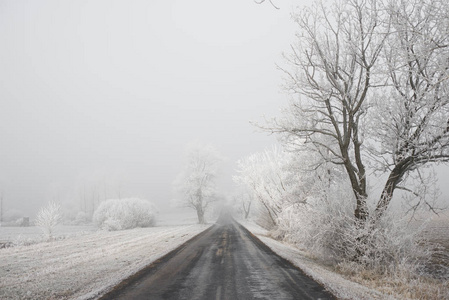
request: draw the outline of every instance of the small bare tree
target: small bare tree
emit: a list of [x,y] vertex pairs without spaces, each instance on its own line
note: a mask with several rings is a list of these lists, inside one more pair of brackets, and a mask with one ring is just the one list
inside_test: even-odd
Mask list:
[[243,214],[245,220],[247,220],[249,216],[251,211],[251,207],[253,203],[254,198],[253,193],[249,191],[247,187],[238,187],[237,189],[237,193],[232,197],[233,199],[233,204],[236,209]]
[[253,201],[253,195],[249,193],[245,193],[241,195],[242,198],[240,199],[241,201],[243,211],[245,220],[247,220],[249,216],[251,210],[251,206]]
[[48,240],[53,240],[54,236],[54,230],[57,225],[61,223],[62,219],[62,214],[61,205],[55,202],[51,201],[45,207],[41,208],[37,215],[35,223],[38,226],[42,229],[44,234]]

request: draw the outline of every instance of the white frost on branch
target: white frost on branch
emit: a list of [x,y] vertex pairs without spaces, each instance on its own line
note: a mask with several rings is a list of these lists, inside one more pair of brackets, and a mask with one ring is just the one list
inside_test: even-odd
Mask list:
[[287,204],[299,201],[303,196],[298,189],[301,182],[299,171],[299,166],[292,163],[293,155],[273,146],[272,150],[252,154],[238,161],[238,175],[234,176],[234,181],[238,184],[247,188],[247,190],[253,194],[253,198],[259,202],[265,210],[272,225],[276,226],[278,222],[278,216],[282,210],[282,207]]

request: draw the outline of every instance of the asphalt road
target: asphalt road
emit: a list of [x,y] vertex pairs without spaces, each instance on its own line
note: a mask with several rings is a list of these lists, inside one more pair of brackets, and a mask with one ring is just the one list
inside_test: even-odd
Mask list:
[[225,299],[229,300],[240,299],[336,299],[333,295],[325,291],[324,288],[307,276],[299,269],[277,255],[244,228],[230,218],[222,217],[209,229],[141,272],[124,282],[111,292],[100,299],[184,299],[188,300],[197,299],[213,300]]

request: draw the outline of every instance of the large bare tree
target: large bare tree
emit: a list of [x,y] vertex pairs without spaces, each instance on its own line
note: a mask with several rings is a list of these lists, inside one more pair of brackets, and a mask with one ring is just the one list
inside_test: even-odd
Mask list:
[[367,111],[372,87],[380,83],[376,81],[376,66],[386,37],[381,28],[379,12],[376,7],[376,1],[338,1],[329,6],[319,2],[295,15],[295,20],[298,26],[297,43],[292,48],[292,55],[287,57],[289,64],[294,68],[286,69],[288,89],[300,96],[292,101],[286,112],[285,118],[277,120],[271,130],[285,134],[287,141],[303,141],[308,148],[321,153],[323,158],[332,163],[344,166],[353,190],[356,201],[355,218],[365,220],[368,215],[366,202],[367,194],[366,168],[363,159],[362,148],[363,138],[362,123]]
[[324,161],[343,166],[355,196],[355,218],[362,221],[368,219],[367,198],[367,168],[373,161],[377,162],[377,169],[387,173],[388,179],[376,207],[373,220],[380,218],[388,207],[394,192],[409,173],[428,163],[448,160],[449,139],[448,74],[448,10],[445,4],[439,0],[388,2],[369,0],[343,0],[324,4],[319,1],[295,15],[295,20],[298,26],[297,42],[292,48],[291,55],[287,56],[288,66],[284,70],[287,76],[286,87],[295,95],[283,117],[277,119],[269,130],[281,133],[287,143],[293,143],[301,148],[318,152]]

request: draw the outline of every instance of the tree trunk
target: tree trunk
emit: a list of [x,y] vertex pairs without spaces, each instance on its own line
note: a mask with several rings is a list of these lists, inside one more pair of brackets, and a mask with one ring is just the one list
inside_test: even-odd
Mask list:
[[[380,199],[375,209],[373,218],[367,219],[368,212],[359,211],[359,201],[364,201],[366,210],[366,199],[357,199],[357,207],[355,211],[355,215],[358,221],[363,221],[358,223],[361,230],[364,226],[368,226],[367,231],[370,232],[375,228],[376,224],[383,215],[392,199],[393,195],[395,189],[402,179],[405,172],[407,172],[412,162],[412,159],[407,159],[397,164],[390,174],[382,192]],[[366,250],[363,245],[367,244],[366,243],[366,239],[369,234],[360,236],[356,240],[362,245],[361,247],[356,249],[356,254],[352,259],[360,264],[360,258],[364,256]]]
[[200,224],[205,224],[204,213],[203,209],[197,207],[196,212],[197,212],[198,222]]
[[244,202],[243,201],[243,205],[245,216],[245,220],[247,220],[249,215],[251,206],[251,202],[250,201],[246,207]]
[[275,226],[276,228],[277,224],[277,223],[274,218],[272,214],[270,209],[264,201],[261,201],[261,202],[266,209],[267,211],[273,226]]
[[247,220],[249,215],[249,211],[250,213],[249,208],[246,212],[245,210],[245,220]]
[[352,165],[349,161],[349,157],[347,151],[342,151],[344,157],[346,157],[346,162],[344,165],[350,180],[351,186],[356,199],[356,208],[354,212],[355,218],[360,221],[365,221],[368,217],[368,212],[366,200],[367,199],[366,184],[366,179],[364,170],[364,166],[360,171],[361,175],[357,175]]
[[388,178],[376,207],[375,212],[374,223],[381,218],[388,207],[390,203],[393,196],[394,191],[399,183],[402,181],[404,175],[410,168],[413,164],[413,158],[409,157],[396,164],[395,168],[391,172]]
[[381,218],[383,214],[386,210],[393,196],[394,190],[398,182],[397,175],[398,177],[398,175],[392,172],[389,177],[386,183],[382,192],[378,203],[377,204],[375,211],[375,219],[376,221]]

